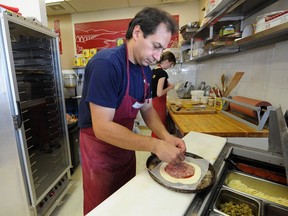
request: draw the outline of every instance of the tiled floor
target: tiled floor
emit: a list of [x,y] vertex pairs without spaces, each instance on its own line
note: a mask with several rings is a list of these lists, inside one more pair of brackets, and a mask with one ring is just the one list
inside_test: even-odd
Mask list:
[[[72,176],[72,185],[68,192],[64,197],[57,208],[52,212],[51,216],[83,216],[83,203],[82,182],[82,177],[81,166],[79,165],[75,170]],[[137,168],[136,173],[138,173],[146,169],[146,162],[147,158],[151,155],[149,152],[136,152],[137,162]],[[140,127],[140,134],[150,136],[151,132],[150,130],[144,127]]]

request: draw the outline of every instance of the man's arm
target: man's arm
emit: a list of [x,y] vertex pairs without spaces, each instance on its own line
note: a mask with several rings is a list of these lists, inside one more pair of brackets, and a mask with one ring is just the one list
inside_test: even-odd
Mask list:
[[[117,123],[113,122],[114,115],[116,109],[103,107],[92,103],[90,103],[90,108],[91,112],[93,129],[95,136],[99,139],[116,146],[126,149],[138,151],[146,151],[151,152],[155,154],[162,160],[166,162],[170,162],[174,161],[179,162],[184,159],[184,151],[186,150],[185,146],[184,141],[177,145],[170,143],[166,143],[170,136],[168,132],[162,134],[165,136],[165,141],[157,139],[147,136],[136,134],[131,131],[125,127]],[[158,119],[160,122],[159,126],[165,128],[158,117]],[[156,117],[158,115],[156,112]],[[158,121],[155,122],[159,123]]]

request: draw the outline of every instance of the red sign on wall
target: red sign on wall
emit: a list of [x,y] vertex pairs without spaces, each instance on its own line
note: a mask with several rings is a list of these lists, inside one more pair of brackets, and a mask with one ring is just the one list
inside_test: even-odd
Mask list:
[[[93,22],[81,23],[74,24],[75,33],[76,49],[77,54],[81,54],[83,49],[90,49],[95,48],[99,50],[106,48],[113,47],[117,45],[117,39],[121,38],[125,40],[125,37],[129,22],[132,20],[130,19],[122,19],[120,20],[98,21]],[[171,47],[172,44],[178,43],[179,37],[178,39],[178,34],[172,35],[172,37],[168,47]],[[176,15],[172,17],[174,17],[177,23],[179,23],[179,17],[180,16]]]

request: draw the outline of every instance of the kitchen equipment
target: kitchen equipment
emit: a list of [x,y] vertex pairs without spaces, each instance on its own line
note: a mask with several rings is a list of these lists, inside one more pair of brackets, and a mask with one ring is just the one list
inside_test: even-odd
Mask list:
[[[181,183],[176,183],[172,185],[168,185],[166,184],[164,179],[152,173],[152,170],[158,168],[161,161],[155,154],[153,154],[147,159],[146,164],[146,166],[151,177],[158,183],[164,187],[170,190],[177,191],[175,192],[190,193],[197,193],[202,192],[208,190],[213,184],[215,180],[216,176],[215,170],[214,169],[212,165],[207,161],[208,166],[208,170],[204,173],[202,173],[203,177],[202,180],[200,177],[200,180],[195,183],[196,187],[195,189],[191,189],[187,188],[183,189]],[[197,159],[204,160],[203,158],[197,155],[187,152],[185,154],[186,157]],[[193,162],[197,163],[197,160]],[[200,166],[200,164],[197,164],[198,165]]]
[[[247,115],[254,118],[260,118],[264,113],[267,109],[267,107],[271,106],[271,103],[270,103],[266,101],[256,99],[240,96],[234,96],[230,98],[230,109]],[[253,106],[250,109],[249,105]],[[256,106],[256,111],[252,108],[255,108]]]
[[[287,127],[280,107],[271,109],[269,115],[269,130],[273,131],[272,128],[277,128],[275,133],[269,134],[269,149],[275,149],[275,144],[282,146],[282,150],[277,153],[269,151],[227,143],[214,164],[214,167],[218,177],[215,183],[210,190],[210,193],[203,197],[197,194],[194,198],[185,214],[186,215],[213,215],[218,211],[215,211],[215,206],[218,195],[222,189],[227,189],[233,191],[229,196],[232,196],[234,200],[240,195],[251,198],[260,203],[260,215],[286,215],[288,212],[288,182],[285,184],[280,184],[270,180],[264,179],[259,176],[252,176],[251,173],[245,173],[244,170],[236,170],[228,164],[223,159],[228,158],[237,164],[240,163],[256,167],[258,169],[265,169],[265,172],[273,172],[273,174],[277,173],[282,176],[286,176],[286,182],[287,180],[287,169],[288,165],[287,158],[288,155],[287,150],[288,139]],[[249,194],[248,191],[240,191],[240,188],[245,188],[248,187],[256,194]],[[231,180],[237,180],[232,184]],[[236,185],[242,185],[239,187]]]
[[199,28],[199,22],[191,22],[193,23],[189,23],[181,27],[179,31],[180,31],[180,33],[184,40],[190,40],[193,35]]
[[[200,96],[200,100],[204,105],[207,104],[208,104],[208,96],[203,96],[201,98]],[[205,95],[205,93],[203,94]]]
[[[230,215],[229,213],[233,214],[233,213],[237,215],[237,211],[240,215],[249,215],[249,213],[251,213],[255,216],[259,216],[260,214],[260,202],[252,198],[235,193],[233,190],[229,190],[228,188],[222,188],[219,193],[217,198],[215,202],[213,210],[221,215],[224,213]],[[233,209],[231,206],[231,211],[228,207],[232,205],[234,205]],[[246,208],[246,212],[243,211],[243,208]],[[226,204],[225,208],[222,206]],[[237,208],[236,205],[240,207]]]
[[257,123],[249,121],[236,115],[231,112],[228,112],[222,109],[221,112],[228,116],[233,118],[254,128],[258,130],[262,130],[264,127],[267,120],[269,116],[269,113],[272,107],[270,103],[269,102],[257,100],[250,98],[238,96],[236,96],[231,99],[223,97],[221,99],[230,103],[230,106],[231,110],[235,110],[239,112],[240,111],[241,113],[256,119]]
[[48,28],[14,13],[0,8],[0,65],[1,69],[0,78],[0,111],[1,115],[0,146],[0,156],[1,160],[0,167],[1,173],[0,188],[3,198],[0,203],[1,214],[6,215],[49,215],[57,205],[70,187],[70,168],[69,143],[65,115],[65,108],[63,90],[63,85],[60,67],[60,60],[57,34]]
[[208,84],[205,88],[204,96],[210,96],[211,86],[209,85]]
[[187,81],[185,82],[181,82],[177,83],[175,87],[177,95],[179,98],[184,99],[191,98],[191,94],[190,93],[192,89],[193,91],[194,87],[191,82]]
[[77,85],[77,75],[74,73],[70,73],[68,74],[64,74],[63,77],[64,87],[67,88],[75,88]]
[[198,89],[199,90],[205,90],[206,84],[204,81],[202,81],[199,86]]
[[253,197],[267,201],[273,202],[273,204],[277,204],[285,206],[288,208],[288,188],[287,186],[264,180],[244,173],[233,170],[228,170],[224,180],[223,185],[237,191],[242,192],[248,195],[252,195]]
[[229,84],[223,93],[223,95],[221,96],[227,97],[236,86],[241,79],[244,74],[244,72],[236,72],[231,80]]
[[225,76],[223,73],[221,76],[221,83],[222,89],[221,90],[223,94],[225,91]]
[[189,93],[191,93],[191,100],[194,101],[200,101],[201,97],[204,96],[204,90],[193,90]]
[[244,162],[238,161],[240,162],[235,163],[231,158],[225,158],[224,161],[229,164],[232,168],[238,171],[252,175],[258,177],[275,182],[281,184],[286,184],[286,179],[285,175],[282,174],[274,171],[267,171],[267,169],[260,168],[254,165],[250,165]]

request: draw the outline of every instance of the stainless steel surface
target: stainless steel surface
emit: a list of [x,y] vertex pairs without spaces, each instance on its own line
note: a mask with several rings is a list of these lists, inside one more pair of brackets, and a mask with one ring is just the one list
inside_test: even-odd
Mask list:
[[[222,187],[226,187],[224,182],[227,174],[229,171],[229,163],[224,162],[226,158],[233,157],[245,158],[254,164],[264,164],[264,167],[271,167],[272,171],[280,170],[287,175],[287,165],[288,167],[287,158],[287,129],[282,112],[278,111],[282,108],[277,108],[270,111],[269,129],[273,132],[269,134],[269,149],[280,148],[280,145],[283,149],[283,152],[270,151],[253,148],[226,143],[223,149],[214,164],[214,168],[217,175],[216,181],[212,188],[208,193],[196,194],[196,195],[184,215],[190,216],[195,215],[219,215],[219,213],[215,212],[213,208],[217,195]],[[267,181],[260,178],[261,183],[257,182],[255,184],[269,194],[274,195],[282,195],[287,198],[288,185],[281,185],[268,181],[270,182],[269,186],[266,185]],[[278,204],[274,204],[269,201],[258,198],[254,198],[261,201],[261,216],[273,215],[276,212],[288,212],[288,207]],[[251,181],[259,181],[259,179],[253,176]],[[265,207],[272,204],[274,207]],[[271,189],[267,191],[265,188]],[[270,211],[269,214],[266,212]]]
[[77,85],[77,75],[75,74],[65,74],[63,75],[64,87],[67,88],[75,88]]
[[65,118],[65,106],[63,98],[63,87],[60,68],[60,62],[57,35],[51,30],[16,14],[0,9],[0,58],[1,64],[0,82],[1,126],[0,135],[1,161],[0,166],[1,174],[0,187],[2,194],[1,205],[1,215],[45,215],[52,208],[68,186],[70,177],[70,165],[68,133]]
[[265,205],[264,203],[263,212],[262,210],[263,214],[263,215],[268,216],[277,216],[277,215],[281,216],[288,215],[288,209],[283,208],[283,207],[272,204],[266,203]]
[[236,193],[233,191],[226,188],[222,188],[219,192],[213,207],[213,211],[214,211],[223,215],[227,215],[222,213],[224,212],[222,211],[221,210],[221,204],[232,202],[235,206],[235,204],[239,205],[242,204],[246,204],[251,210],[254,216],[259,216],[260,214],[260,201],[246,196],[241,194]]
[[[223,183],[223,179],[224,179],[227,172],[228,166],[224,161],[225,158],[229,157],[229,155],[235,155],[243,157],[251,158],[256,159],[262,162],[268,163],[272,165],[284,167],[284,160],[281,154],[275,154],[267,151],[248,147],[240,146],[236,146],[230,143],[227,143],[220,154],[216,161],[214,165],[215,170],[217,174],[217,177],[212,189],[207,193],[197,194],[186,211],[185,215],[189,216],[198,215],[209,215],[218,214],[217,212],[213,212],[213,206],[218,193],[221,188]],[[262,207],[263,210],[263,204]]]
[[[239,21],[240,26],[241,25],[240,20],[250,19],[250,16],[257,14],[257,12],[262,10],[274,3],[277,4],[278,0],[265,0],[267,1],[259,0],[252,1],[242,0],[232,0],[234,1],[229,1],[229,3],[215,13],[213,13],[210,19],[203,25],[197,31],[192,37],[200,37],[205,38],[212,39],[214,32],[218,32],[219,27],[222,27],[225,20],[232,20],[233,18]],[[203,55],[192,59],[195,61],[201,61],[225,55],[239,52],[258,47],[286,40],[288,39],[287,32],[287,22],[284,26],[283,24],[271,28],[271,29],[263,31],[236,41],[231,45],[222,46],[218,48],[211,50]]]
[[178,97],[184,99],[191,99],[191,90],[194,90],[194,87],[191,82],[187,81],[185,82],[181,82],[177,83],[176,88],[175,86],[176,92]]
[[287,127],[281,107],[277,108],[277,109],[270,111],[269,128],[269,151],[283,155],[286,172],[287,185],[288,183],[288,131]]
[[[288,187],[283,185],[274,183],[270,181],[264,180],[244,173],[232,171],[228,171],[223,184],[224,185],[232,189],[249,195],[250,196],[255,197],[259,199],[264,199],[265,201],[265,198],[260,197],[256,194],[249,193],[245,191],[243,191],[245,188],[242,190],[240,189],[234,188],[229,185],[231,181],[236,180],[242,181],[240,182],[244,184],[248,187],[252,188],[257,191],[261,191],[264,194],[270,197],[287,197],[288,199]],[[268,201],[272,202],[271,200]],[[281,203],[276,203],[279,204]]]

